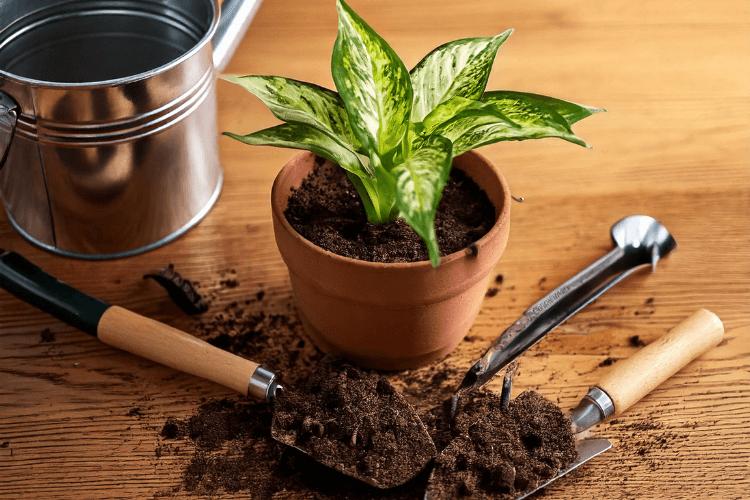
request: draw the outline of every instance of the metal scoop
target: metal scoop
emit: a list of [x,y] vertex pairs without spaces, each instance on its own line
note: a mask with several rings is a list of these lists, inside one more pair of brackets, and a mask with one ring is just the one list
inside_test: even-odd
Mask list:
[[[178,370],[221,384],[244,395],[271,402],[283,392],[278,375],[250,360],[232,354],[167,325],[90,296],[56,279],[16,253],[0,250],[0,286],[19,298],[47,312],[109,345]],[[379,488],[388,488],[402,484],[418,474],[436,453],[434,444],[414,409],[386,380],[378,380],[378,394],[390,397],[391,409],[399,412],[398,426],[416,428],[420,443],[402,447],[402,452],[409,454],[414,465],[411,469],[393,461],[386,466],[373,471],[343,466],[334,456],[320,462],[341,472]],[[274,439],[308,453],[308,449],[276,429],[276,411],[274,411],[274,422],[271,434]],[[341,412],[352,412],[352,408],[341,408]],[[357,417],[370,418],[369,414]],[[318,366],[310,377],[315,376]]]
[[462,392],[478,389],[491,380],[495,374],[540,340],[549,332],[619,282],[641,267],[649,265],[655,271],[658,260],[676,248],[676,242],[664,226],[650,216],[634,215],[622,219],[612,226],[610,235],[617,246],[608,253],[575,276],[559,286],[523,313],[521,317],[502,333],[481,358],[470,368],[453,398],[451,411],[454,415],[458,398]]

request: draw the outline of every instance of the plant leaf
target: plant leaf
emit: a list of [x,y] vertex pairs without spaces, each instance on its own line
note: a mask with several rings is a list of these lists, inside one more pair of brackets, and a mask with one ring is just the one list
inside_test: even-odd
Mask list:
[[518,100],[524,98],[531,99],[545,104],[550,107],[563,117],[570,127],[577,122],[594,114],[607,111],[604,109],[591,107],[547,96],[530,93],[511,91],[493,91],[489,94],[496,100],[502,97],[511,100]]
[[223,78],[228,81],[240,85],[260,99],[272,112],[277,118],[286,122],[293,122],[304,123],[312,126],[332,137],[354,151],[363,152],[362,146],[352,130],[347,112],[340,96],[335,92],[310,83],[274,76],[260,76],[256,75],[240,76],[229,75]]
[[366,149],[382,157],[398,146],[405,135],[410,113],[413,94],[408,73],[403,63],[390,46],[342,0],[337,0],[338,18],[338,34],[334,47],[332,61],[332,76],[346,108],[355,134]]
[[518,126],[514,127],[490,114],[474,117],[468,117],[451,121],[437,127],[431,132],[449,138],[453,143],[453,154],[457,156],[469,150],[500,141],[521,140],[555,137],[586,147],[590,147],[580,138],[573,133],[565,119],[550,106],[529,96],[518,93],[512,96],[503,93],[487,92],[481,100],[495,109]]
[[404,219],[426,243],[433,267],[438,267],[440,257],[434,225],[435,213],[450,172],[453,157],[451,142],[446,138],[434,135],[427,139],[421,149],[417,150],[401,164],[396,166],[391,172],[396,180],[396,206],[400,212],[400,217]]
[[[488,117],[492,123],[499,122],[505,122],[508,126],[519,128],[519,126],[506,117],[494,104],[469,99],[458,96],[456,96],[439,104],[438,104],[422,122],[422,134],[432,134],[438,127],[445,128],[449,123],[470,118],[475,118],[478,125],[483,118]],[[475,120],[465,120],[470,123]]]
[[411,70],[410,75],[414,92],[414,100],[411,119],[414,122],[421,122],[439,104],[455,96],[478,100],[484,93],[492,66],[498,49],[513,31],[507,30],[501,34],[494,37],[461,39],[441,45],[429,53]]
[[287,123],[262,130],[246,135],[241,135],[228,132],[222,134],[250,145],[262,145],[307,150],[332,161],[336,163],[346,170],[358,176],[366,178],[370,176],[356,153],[346,148],[329,136],[309,125],[301,123]]

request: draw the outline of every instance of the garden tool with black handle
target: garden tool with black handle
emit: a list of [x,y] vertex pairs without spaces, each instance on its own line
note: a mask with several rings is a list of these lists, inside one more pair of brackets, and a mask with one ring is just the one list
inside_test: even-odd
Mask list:
[[[16,253],[0,250],[0,286],[15,296],[112,346],[183,372],[215,382],[247,396],[269,402],[278,397],[283,389],[277,374],[253,361],[230,353],[165,324],[92,297],[58,280]],[[323,464],[379,488],[393,487],[407,481],[420,472],[423,466],[414,471],[394,463],[394,473],[386,481],[351,468],[343,469],[333,456],[331,461],[319,460]],[[429,434],[413,408],[403,399],[406,410],[403,414],[410,425],[418,426],[425,443],[433,444]],[[309,452],[304,447],[280,438],[272,427],[272,437],[303,452]],[[395,389],[387,383],[387,389],[396,393]]]

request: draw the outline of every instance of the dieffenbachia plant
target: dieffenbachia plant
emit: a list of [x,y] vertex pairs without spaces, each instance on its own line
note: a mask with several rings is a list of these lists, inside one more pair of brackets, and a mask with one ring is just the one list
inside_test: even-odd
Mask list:
[[500,141],[556,137],[586,147],[590,147],[571,131],[572,124],[602,110],[536,94],[507,91],[484,91],[497,51],[513,30],[508,30],[494,37],[461,39],[440,46],[428,54],[409,72],[389,45],[342,0],[337,0],[338,34],[333,51],[331,70],[338,93],[313,84],[275,76],[227,76],[226,80],[239,84],[263,101],[283,124],[246,135],[224,133],[245,143],[309,150],[340,165],[346,172],[361,197],[369,222],[375,224],[388,223],[401,216],[424,240],[433,266],[438,267],[439,254],[434,224],[435,215],[454,157],[475,148]]

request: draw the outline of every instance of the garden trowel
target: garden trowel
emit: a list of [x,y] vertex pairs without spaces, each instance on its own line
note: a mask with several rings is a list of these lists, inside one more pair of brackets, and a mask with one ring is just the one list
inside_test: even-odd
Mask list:
[[[252,361],[230,353],[165,324],[92,297],[58,280],[16,253],[0,250],[0,288],[4,288],[17,297],[112,346],[178,370],[215,382],[245,395],[272,403],[283,390],[278,375]],[[388,475],[379,470],[371,473],[357,468],[339,466],[335,456],[328,460],[318,460],[323,464],[379,488],[392,487],[404,483],[419,473],[434,455],[434,444],[413,407],[406,402],[386,380],[382,378],[382,385],[378,386],[381,393],[392,396],[393,405],[399,409],[404,424],[418,429],[419,439],[426,446],[416,447],[404,447],[404,453],[418,453],[418,449],[423,450],[420,455],[410,456],[411,469],[394,462]],[[307,453],[305,446],[289,440],[272,429],[272,437]],[[426,456],[423,449],[432,447],[433,452]],[[340,409],[351,412],[351,408]]]
[[[612,443],[605,439],[590,439],[587,430],[611,416],[618,416],[694,359],[700,356],[721,342],[724,332],[722,323],[716,315],[701,308],[657,340],[648,345],[629,358],[620,361],[585,395],[576,408],[569,412],[578,456],[577,460],[549,480],[518,492],[512,490],[507,493],[518,493],[517,500],[525,498],[610,448]],[[451,474],[435,468],[430,476],[424,500],[438,500],[446,484],[454,484],[458,479]],[[437,461],[452,462],[449,458],[438,455]],[[441,453],[450,453],[450,446]]]
[[525,498],[594,457],[609,449],[611,445],[607,439],[580,439],[588,429],[611,416],[618,416],[694,359],[704,354],[722,341],[724,333],[723,324],[717,316],[705,309],[699,309],[663,336],[640,350],[634,355],[617,363],[613,369],[603,377],[598,384],[592,387],[576,407],[569,414],[577,441],[578,460],[547,482],[520,496],[518,500]]

